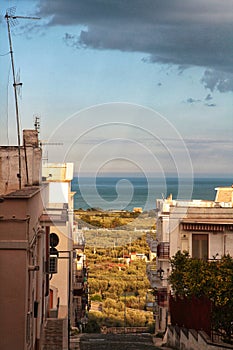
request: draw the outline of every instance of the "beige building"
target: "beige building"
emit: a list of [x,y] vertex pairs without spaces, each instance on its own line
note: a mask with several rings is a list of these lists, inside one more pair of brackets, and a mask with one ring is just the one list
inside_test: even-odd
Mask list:
[[43,217],[43,223],[50,226],[50,240],[53,236],[57,241],[55,245],[50,244],[50,260],[56,262],[56,266],[51,266],[50,275],[50,285],[49,316],[47,333],[50,334],[52,328],[57,326],[59,321],[62,329],[59,337],[54,333],[54,337],[47,336],[46,345],[44,349],[49,349],[53,346],[59,346],[64,350],[69,348],[69,330],[74,321],[73,298],[73,226],[73,197],[74,193],[71,190],[71,182],[73,178],[73,163],[48,163],[43,165],[42,172],[42,180],[49,185],[49,197]]
[[41,167],[41,150],[38,144],[38,136],[36,130],[24,130],[24,147],[21,147],[21,178],[19,183],[18,148],[13,146],[0,146],[0,279],[1,283],[0,294],[0,349],[13,349],[32,350],[41,349],[42,345],[43,332],[46,320],[49,291],[49,281],[47,270],[49,259],[49,249],[48,245],[49,227],[42,227],[40,220],[43,210],[43,206],[46,201],[47,185],[40,185]]
[[157,248],[156,269],[149,270],[149,275],[152,287],[157,291],[156,316],[156,326],[157,330],[165,330],[168,319],[168,297],[169,287],[167,279],[170,272],[170,264],[169,259],[176,254],[177,251],[188,251],[191,257],[203,259],[216,259],[226,254],[233,256],[233,187],[227,187],[225,188],[217,188],[215,201],[205,201],[201,200],[183,201],[173,200],[171,196],[167,199],[157,200],[157,235],[156,240]]
[[6,194],[16,190],[20,189],[19,184],[19,177],[22,189],[26,186],[38,186],[41,182],[41,162],[42,152],[39,146],[38,137],[38,132],[35,130],[23,130],[23,138],[24,146],[20,147],[21,162],[20,163],[21,165],[19,170],[19,151],[18,146],[0,146],[0,175],[1,179],[0,184],[0,194]]

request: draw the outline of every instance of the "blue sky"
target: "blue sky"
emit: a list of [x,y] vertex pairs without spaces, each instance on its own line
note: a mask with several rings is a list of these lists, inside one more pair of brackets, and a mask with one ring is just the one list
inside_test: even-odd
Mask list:
[[7,8],[16,7],[16,15],[41,17],[39,21],[18,19],[18,24],[12,27],[12,37],[16,70],[20,70],[20,79],[23,84],[20,111],[22,128],[33,128],[33,115],[41,116],[41,139],[56,142],[62,142],[63,146],[47,147],[49,161],[74,161],[76,173],[132,173],[141,172],[160,175],[176,173],[202,175],[232,176],[233,170],[233,38],[233,0],[128,0],[53,0],[10,1],[3,0],[1,4],[0,35],[0,144],[16,144],[16,133],[13,94],[7,31],[4,16]]

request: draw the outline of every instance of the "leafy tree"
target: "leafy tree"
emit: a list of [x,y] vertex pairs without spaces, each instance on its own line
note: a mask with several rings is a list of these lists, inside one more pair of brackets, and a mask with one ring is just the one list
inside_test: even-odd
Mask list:
[[224,256],[220,259],[211,261],[212,262],[196,259],[191,259],[187,253],[182,253],[179,251],[171,260],[172,271],[169,280],[174,294],[180,297],[197,297],[206,296],[211,300],[213,305],[212,312],[212,321],[214,330],[220,333],[223,339],[228,342],[233,343],[233,263],[233,258],[228,255]]

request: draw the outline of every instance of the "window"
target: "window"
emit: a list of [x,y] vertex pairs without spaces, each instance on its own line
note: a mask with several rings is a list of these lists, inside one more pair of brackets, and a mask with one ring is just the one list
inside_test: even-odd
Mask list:
[[208,259],[208,234],[193,234],[192,237],[192,256],[193,258],[204,259]]

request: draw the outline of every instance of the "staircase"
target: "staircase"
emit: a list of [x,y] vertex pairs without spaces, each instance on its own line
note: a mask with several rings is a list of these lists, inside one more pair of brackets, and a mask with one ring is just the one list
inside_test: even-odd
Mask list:
[[50,318],[52,319],[47,319],[44,334],[43,345],[42,349],[45,350],[68,350],[68,320],[66,319],[54,319]]

